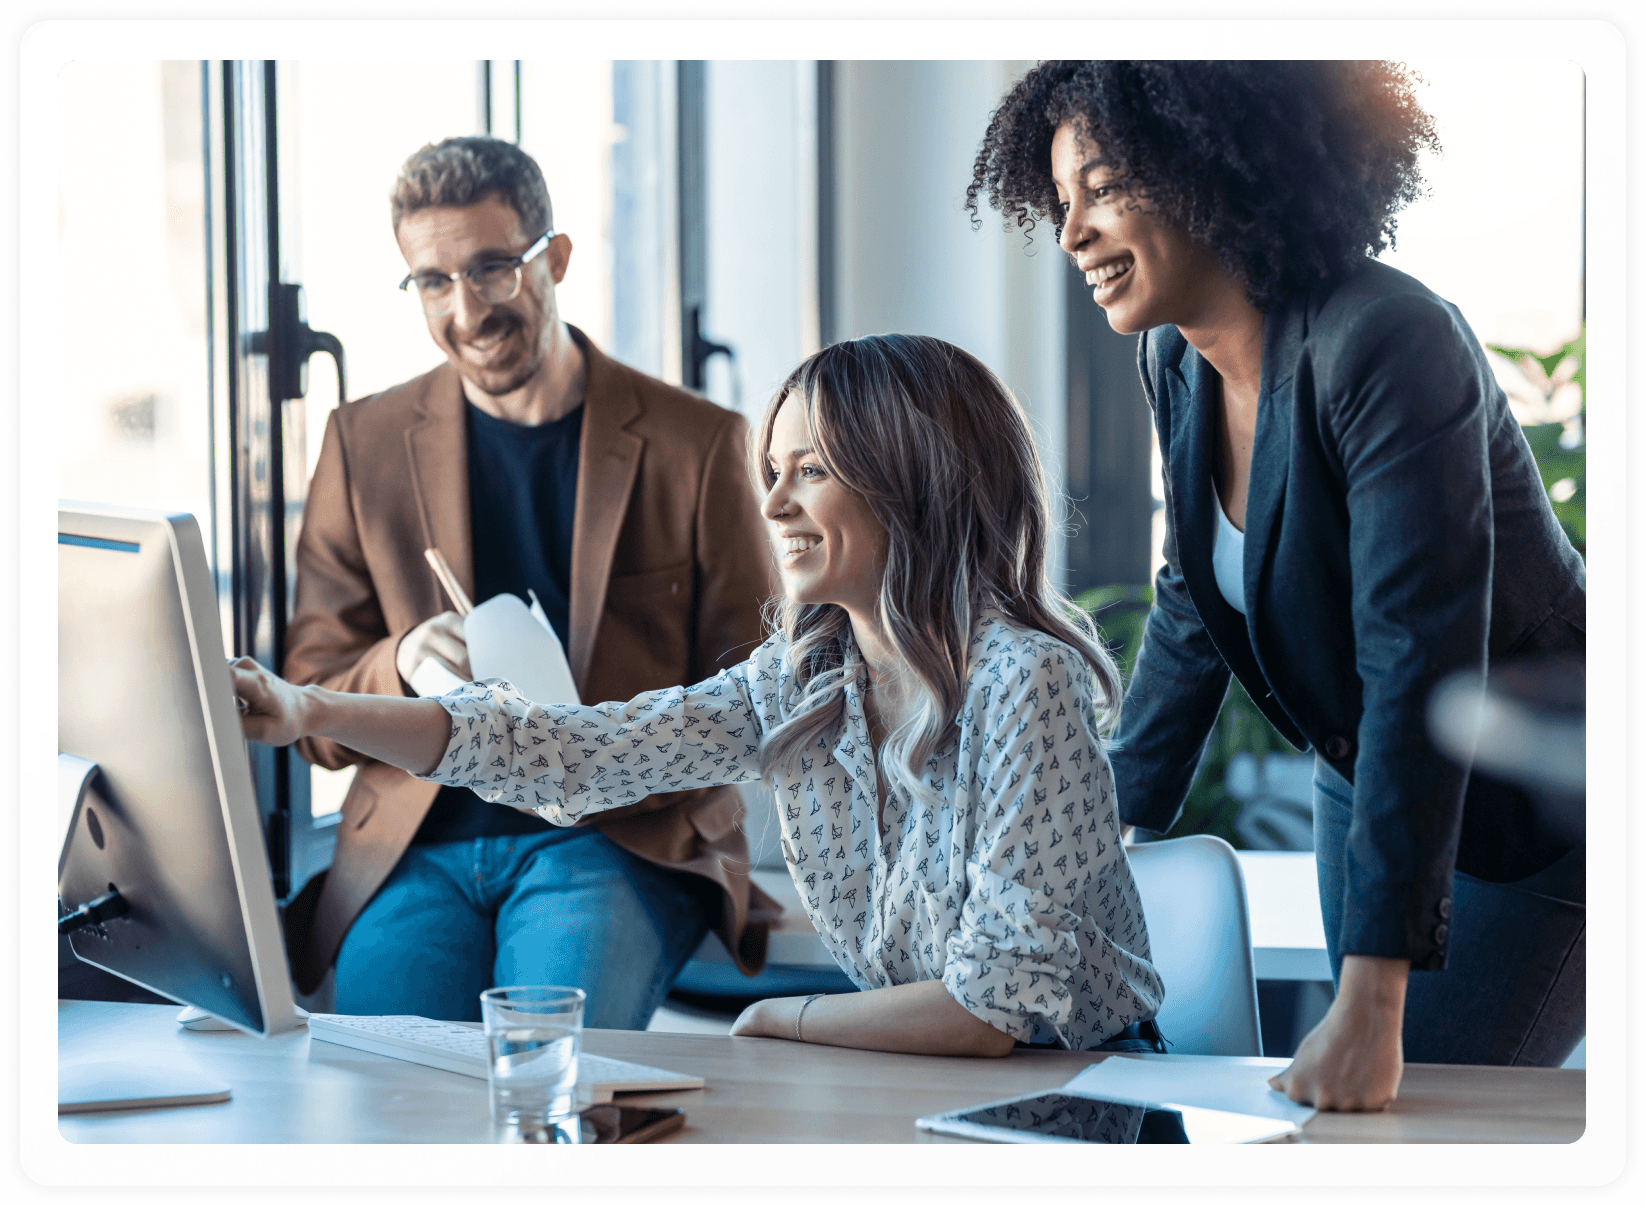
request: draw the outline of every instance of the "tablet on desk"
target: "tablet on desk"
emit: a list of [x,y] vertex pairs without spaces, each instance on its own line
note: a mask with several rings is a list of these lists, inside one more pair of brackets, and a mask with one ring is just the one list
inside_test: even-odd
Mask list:
[[983,1141],[1021,1143],[1180,1144],[1235,1144],[1282,1141],[1297,1133],[1298,1127],[1291,1122],[1169,1103],[1151,1104],[1078,1095],[1059,1090],[1047,1091],[917,1119],[917,1128]]

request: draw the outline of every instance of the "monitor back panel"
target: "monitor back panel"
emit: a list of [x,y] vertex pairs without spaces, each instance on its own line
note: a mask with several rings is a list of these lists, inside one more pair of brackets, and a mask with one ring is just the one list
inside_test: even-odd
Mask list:
[[64,511],[59,520],[59,750],[97,762],[101,768],[68,836],[58,890],[62,904],[71,909],[114,886],[129,902],[129,916],[79,930],[70,939],[78,957],[180,1002],[195,1005],[250,1031],[263,1034],[292,1012],[268,869],[215,616],[190,610],[182,585],[186,559],[202,578],[206,571],[198,529],[191,517],[154,518]]

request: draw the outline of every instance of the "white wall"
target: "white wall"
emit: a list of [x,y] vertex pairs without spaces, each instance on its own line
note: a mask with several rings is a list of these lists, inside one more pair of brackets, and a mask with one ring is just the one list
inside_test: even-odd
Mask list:
[[[1054,514],[1060,518],[1066,423],[1062,258],[1046,229],[1027,245],[1021,233],[1005,233],[995,212],[984,210],[982,229],[973,231],[963,205],[971,168],[990,113],[1024,65],[997,61],[861,62],[838,63],[836,147],[836,338],[891,332],[928,334],[959,344],[989,365],[1015,393],[1033,422],[1054,496]],[[1063,541],[1053,539],[1049,569],[1054,582],[1063,579]]]

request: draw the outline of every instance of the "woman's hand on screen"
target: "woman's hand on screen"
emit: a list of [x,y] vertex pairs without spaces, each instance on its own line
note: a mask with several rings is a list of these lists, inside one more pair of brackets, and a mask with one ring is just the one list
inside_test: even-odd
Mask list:
[[261,666],[253,658],[241,657],[230,661],[229,670],[242,723],[243,734],[249,740],[272,746],[288,746],[306,734],[303,727],[306,695],[303,689],[287,682]]

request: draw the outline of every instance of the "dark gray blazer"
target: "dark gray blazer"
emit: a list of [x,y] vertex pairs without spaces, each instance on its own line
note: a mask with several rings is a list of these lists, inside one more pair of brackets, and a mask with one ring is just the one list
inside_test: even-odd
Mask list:
[[1552,514],[1533,459],[1479,344],[1458,311],[1409,276],[1371,260],[1362,268],[1266,316],[1258,419],[1246,514],[1244,565],[1245,619],[1222,599],[1211,570],[1216,436],[1212,370],[1173,326],[1156,327],[1139,337],[1139,361],[1165,464],[1166,555],[1136,668],[1123,704],[1112,758],[1124,822],[1163,833],[1180,811],[1233,672],[1276,728],[1299,748],[1312,747],[1354,785],[1342,952],[1409,958],[1418,969],[1445,966],[1444,917],[1454,868],[1497,882],[1523,878],[1566,851],[1540,827],[1524,793],[1468,775],[1433,749],[1426,735],[1425,708],[1432,687],[1454,669],[1481,671],[1511,656],[1585,647],[1585,568]]

